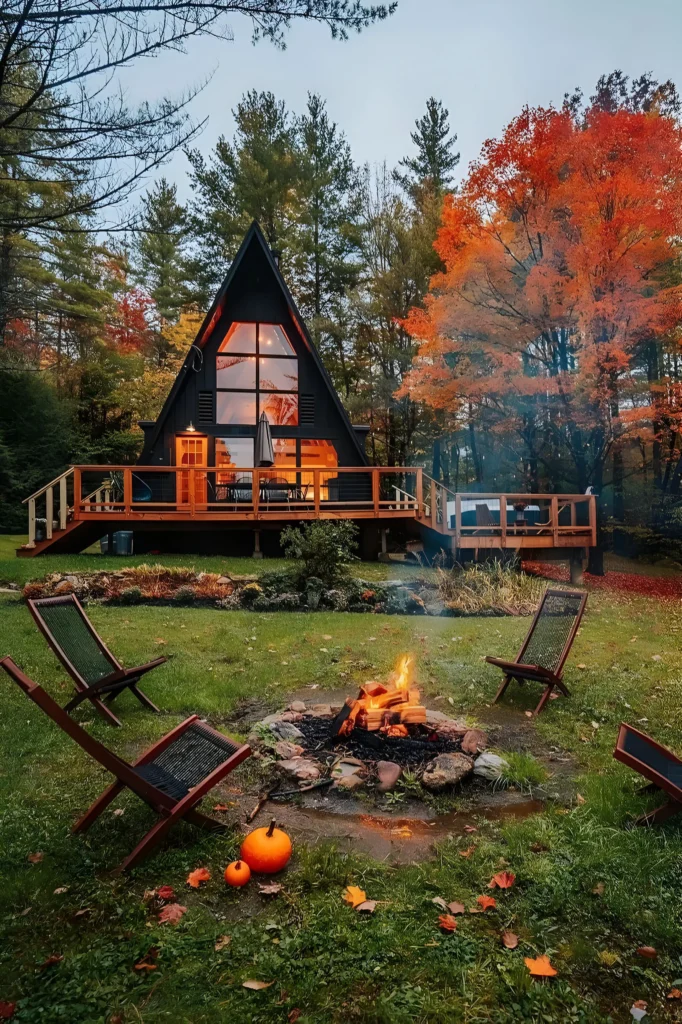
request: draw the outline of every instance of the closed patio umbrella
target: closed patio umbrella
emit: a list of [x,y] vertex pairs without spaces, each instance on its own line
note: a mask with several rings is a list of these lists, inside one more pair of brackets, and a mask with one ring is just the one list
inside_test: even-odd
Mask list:
[[260,417],[257,428],[255,444],[255,463],[256,467],[268,467],[273,466],[275,462],[273,444],[269,421],[267,416],[264,411]]

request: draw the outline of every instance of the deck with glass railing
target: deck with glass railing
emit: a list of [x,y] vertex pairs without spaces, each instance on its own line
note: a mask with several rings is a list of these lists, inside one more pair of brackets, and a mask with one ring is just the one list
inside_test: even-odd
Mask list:
[[596,498],[592,495],[455,492],[431,478],[419,467],[349,467],[327,468],[292,466],[254,469],[219,466],[102,466],[76,465],[27,498],[29,539],[22,553],[31,554],[47,550],[54,538],[86,522],[101,522],[108,529],[129,528],[140,522],[281,523],[319,519],[381,520],[410,519],[446,538],[453,549],[590,547],[596,544]]

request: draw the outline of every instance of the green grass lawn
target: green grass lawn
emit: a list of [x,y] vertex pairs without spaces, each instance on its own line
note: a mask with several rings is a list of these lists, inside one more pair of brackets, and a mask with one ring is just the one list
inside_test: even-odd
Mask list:
[[[642,781],[610,758],[618,723],[625,717],[678,749],[682,714],[678,611],[643,600],[619,603],[593,595],[565,677],[573,697],[554,701],[534,727],[544,745],[555,745],[575,758],[582,802],[547,804],[545,812],[505,825],[482,822],[478,833],[445,842],[434,858],[400,868],[299,841],[279,897],[266,903],[253,883],[243,892],[226,889],[221,873],[238,848],[239,826],[227,837],[202,836],[187,825],[176,828],[160,853],[125,879],[110,872],[152,823],[152,815],[131,795],[116,802],[83,838],[68,834],[73,820],[104,787],[108,777],[3,677],[0,686],[0,1001],[18,1002],[15,1021],[123,1024],[173,1022],[344,1024],[461,1024],[630,1021],[633,999],[648,1000],[652,1021],[680,1020],[679,1004],[664,998],[682,972],[682,832],[674,820],[659,829],[630,831],[624,825],[652,801],[635,793]],[[86,707],[78,716],[91,732],[128,758],[190,713],[197,712],[219,726],[242,698],[257,699],[272,710],[302,686],[353,691],[358,682],[387,673],[402,650],[416,653],[423,690],[453,700],[446,707],[484,719],[499,677],[481,658],[487,653],[514,654],[528,620],[378,617],[347,614],[262,614],[194,609],[93,606],[91,619],[124,663],[132,664],[164,652],[170,663],[146,678],[144,688],[164,712],[154,717],[127,695],[116,703],[125,728],[113,731]],[[0,594],[0,654],[7,654],[64,703],[72,688],[18,598]],[[463,915],[454,934],[439,931],[434,896],[472,906],[495,872],[506,869],[517,881],[485,915]],[[178,927],[160,926],[143,893],[162,884],[172,885],[188,910]],[[349,882],[380,902],[373,916],[357,914],[341,898]],[[555,979],[532,980],[523,959],[547,953],[559,973]],[[205,865],[213,877],[196,893],[184,884],[188,870]],[[538,692],[528,687],[511,694],[509,704],[520,712],[534,706]],[[518,950],[506,950],[499,939],[504,928],[520,936]],[[228,787],[246,783],[254,767],[247,764],[228,780]],[[133,969],[152,948],[154,971]],[[250,978],[273,983],[261,992],[242,987]],[[21,565],[50,572],[49,558]],[[635,950],[655,946],[657,959],[642,958]],[[459,853],[469,843],[477,848],[465,859]],[[44,853],[39,864],[26,859],[34,852]],[[517,758],[513,771],[527,771]],[[229,787],[217,799],[230,800]]]

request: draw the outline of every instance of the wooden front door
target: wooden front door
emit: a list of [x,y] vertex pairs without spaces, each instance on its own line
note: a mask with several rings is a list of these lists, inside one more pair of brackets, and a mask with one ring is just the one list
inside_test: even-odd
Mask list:
[[[206,508],[207,502],[207,477],[205,472],[198,472],[192,473],[188,471],[177,473],[177,491],[176,498],[178,507],[187,508]],[[207,437],[200,434],[176,435],[176,466],[207,466]]]

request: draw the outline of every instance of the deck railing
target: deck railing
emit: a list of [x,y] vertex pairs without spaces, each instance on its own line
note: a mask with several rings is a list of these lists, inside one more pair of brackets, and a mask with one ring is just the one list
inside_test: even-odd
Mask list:
[[539,547],[588,546],[596,545],[596,499],[593,495],[455,492],[429,477],[420,467],[343,467],[325,468],[302,466],[264,468],[212,466],[103,466],[81,465],[72,467],[26,499],[29,515],[29,548],[35,547],[40,513],[44,508],[45,536],[51,540],[54,530],[64,530],[69,522],[100,519],[112,522],[131,520],[287,520],[325,518],[410,518],[454,540],[454,547],[506,548],[535,545]]

